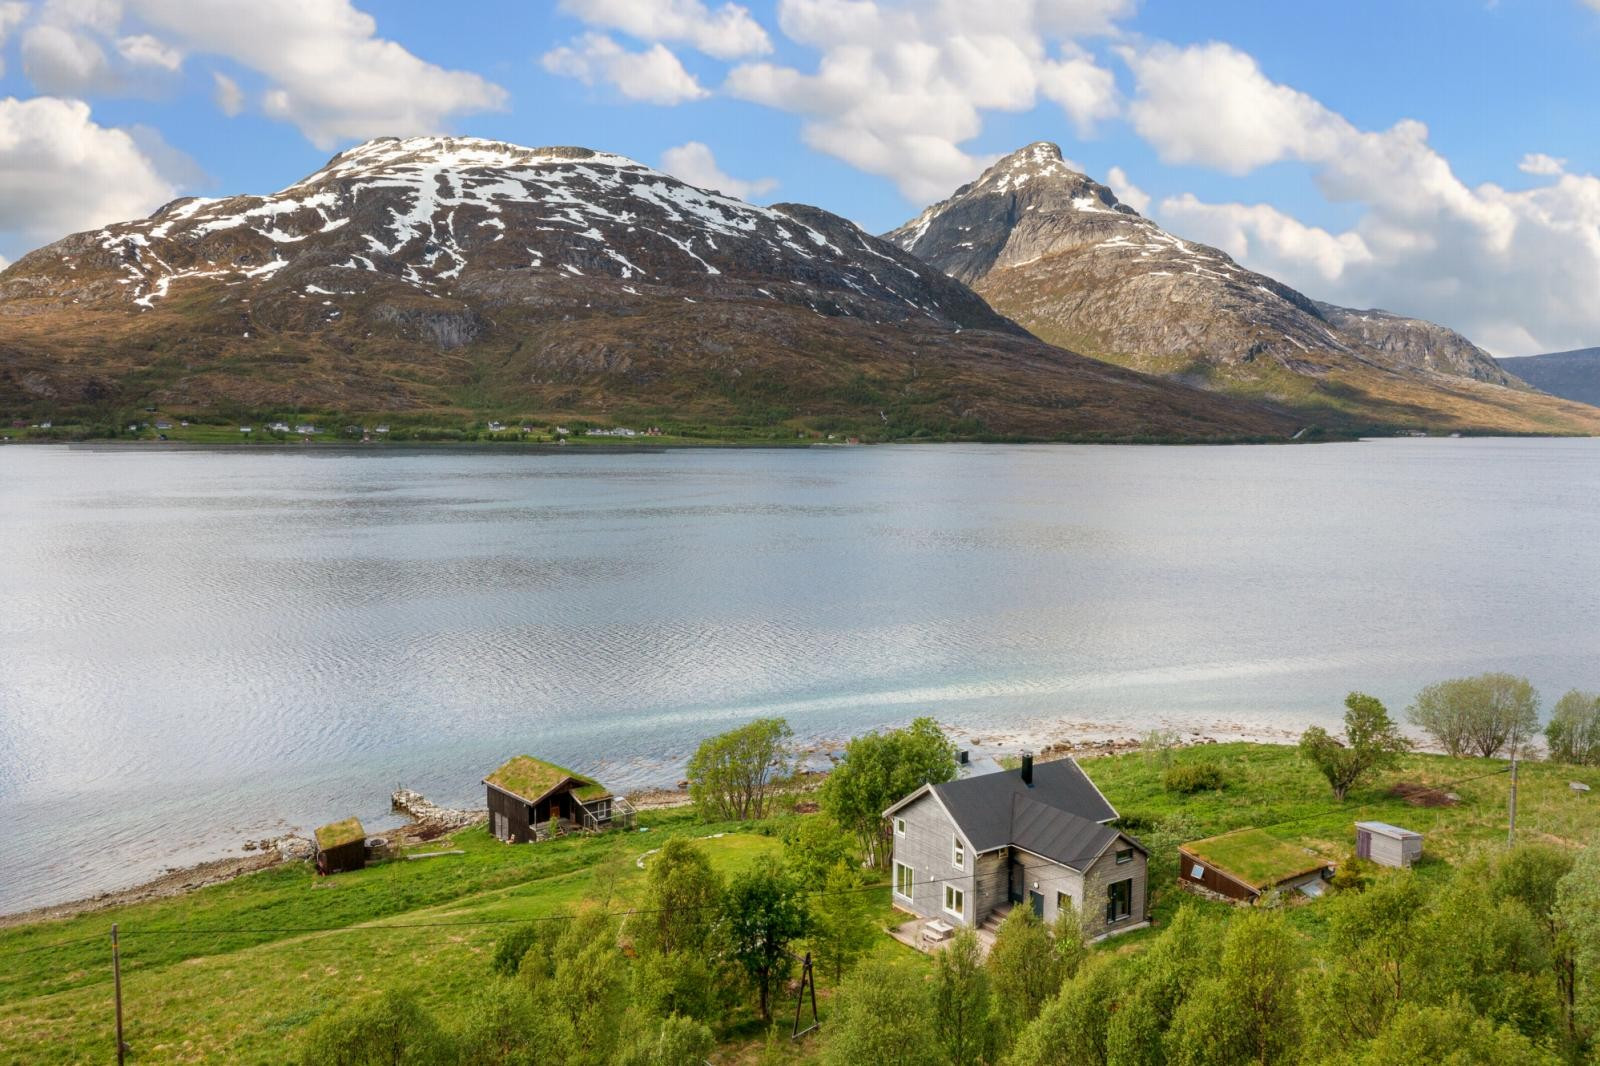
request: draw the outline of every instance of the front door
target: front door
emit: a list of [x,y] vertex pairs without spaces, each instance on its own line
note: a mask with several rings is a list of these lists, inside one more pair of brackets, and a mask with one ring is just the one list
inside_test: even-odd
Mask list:
[[1028,901],[1033,911],[1035,917],[1042,919],[1044,906],[1044,898],[1041,892],[1029,890],[1028,895]]
[[1013,903],[1019,903],[1024,899],[1025,885],[1025,867],[1014,851],[1010,856],[1008,892],[1008,900]]

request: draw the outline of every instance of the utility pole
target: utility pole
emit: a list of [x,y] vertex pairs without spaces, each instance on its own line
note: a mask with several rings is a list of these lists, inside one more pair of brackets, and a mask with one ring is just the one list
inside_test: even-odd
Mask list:
[[1508,848],[1514,848],[1515,844],[1517,797],[1518,775],[1518,761],[1515,749],[1513,749],[1510,768],[1509,812],[1508,829]]
[[120,949],[117,923],[113,923],[111,930],[111,940],[113,960],[116,1031],[116,1055],[118,1066],[124,1066],[126,1046],[124,1039],[122,997],[120,967]]

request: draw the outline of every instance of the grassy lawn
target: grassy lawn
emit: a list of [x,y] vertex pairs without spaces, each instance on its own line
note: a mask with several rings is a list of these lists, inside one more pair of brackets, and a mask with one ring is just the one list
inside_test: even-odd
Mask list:
[[[413,850],[462,849],[465,854],[383,864],[321,880],[304,864],[288,864],[190,894],[75,918],[0,930],[0,1062],[65,1063],[110,1059],[112,1007],[108,929],[117,920],[122,932],[127,1029],[133,1061],[280,1063],[294,1058],[301,1030],[324,1012],[361,991],[407,986],[442,1017],[452,1017],[483,985],[497,938],[513,922],[564,911],[589,898],[617,911],[633,904],[643,876],[637,858],[670,834],[698,837],[725,876],[782,847],[769,826],[701,824],[686,810],[649,812],[640,820],[649,832],[567,837],[536,845],[503,846],[478,827]],[[1154,755],[1133,754],[1088,760],[1083,765],[1137,835],[1148,839],[1180,818],[1185,842],[1254,827],[1266,841],[1306,848],[1337,862],[1350,856],[1357,819],[1382,819],[1427,835],[1419,875],[1434,879],[1477,850],[1504,846],[1508,779],[1502,762],[1417,755],[1340,805],[1321,778],[1288,747],[1226,743]],[[1575,846],[1600,839],[1600,772],[1534,763],[1521,768],[1518,839]],[[763,1027],[741,1014],[716,1062],[806,1061],[819,1047],[815,1036],[768,1051]],[[1176,888],[1177,852],[1169,846],[1151,855],[1152,909],[1158,928],[1189,895]],[[1227,781],[1222,790],[1181,797],[1161,787],[1167,764],[1216,762]],[[1433,787],[1460,797],[1453,806],[1417,807],[1389,793],[1399,783]],[[898,964],[927,971],[929,959],[883,936],[874,951]],[[1290,907],[1290,921],[1309,938],[1321,935],[1322,908],[1308,901]],[[1096,950],[1119,953],[1139,950],[1155,929],[1108,940]],[[887,884],[872,895],[885,927],[892,922]],[[825,1019],[833,990],[831,975],[821,974],[818,999]],[[792,1021],[792,999],[776,1009],[782,1033]],[[1597,789],[1587,797],[1567,789],[1573,779]],[[1227,904],[1197,900],[1205,910],[1229,914]]]
[[635,860],[668,834],[723,835],[703,841],[717,868],[727,875],[780,848],[778,839],[728,826],[703,826],[681,811],[644,818],[651,832],[565,838],[537,845],[507,846],[493,840],[481,826],[415,850],[463,849],[467,854],[385,864],[320,880],[303,864],[285,865],[181,897],[78,918],[0,931],[0,1062],[65,1063],[106,1059],[112,1044],[111,972],[107,932],[113,919],[121,924],[126,1021],[132,1061],[211,1061],[280,1063],[293,1056],[296,1032],[324,1011],[361,989],[412,986],[427,1005],[444,1011],[460,1005],[485,979],[495,942],[508,925],[529,917],[557,913],[591,897],[624,910],[643,875]]

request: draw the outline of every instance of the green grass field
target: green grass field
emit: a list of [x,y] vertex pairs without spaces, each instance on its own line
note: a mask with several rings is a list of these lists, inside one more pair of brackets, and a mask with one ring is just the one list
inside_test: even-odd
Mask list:
[[[478,827],[414,850],[463,849],[466,854],[380,864],[362,871],[318,880],[306,864],[288,864],[181,897],[0,930],[0,1062],[69,1063],[110,1060],[113,1046],[109,927],[121,924],[127,1032],[133,1062],[281,1063],[295,1057],[302,1028],[352,994],[407,986],[441,1016],[450,1017],[483,985],[496,940],[511,923],[569,909],[585,898],[622,911],[633,902],[643,876],[637,858],[672,833],[699,837],[724,875],[782,849],[770,826],[699,824],[687,810],[645,814],[648,832],[565,838],[536,845],[503,846]],[[1416,755],[1341,806],[1293,748],[1229,743],[1152,756],[1133,754],[1087,761],[1083,765],[1140,836],[1180,818],[1196,839],[1250,826],[1338,861],[1350,855],[1356,819],[1383,819],[1427,834],[1421,876],[1437,876],[1476,850],[1504,846],[1508,784],[1503,762]],[[1521,768],[1519,837],[1571,846],[1600,841],[1600,772],[1534,763]],[[1227,784],[1221,791],[1180,797],[1161,788],[1165,764],[1204,760],[1221,765]],[[1152,904],[1158,926],[1188,895],[1175,887],[1176,851],[1167,847],[1151,857]],[[1387,794],[1398,781],[1434,786],[1461,797],[1454,807],[1420,808]],[[752,1020],[735,1018],[736,1041],[719,1052],[718,1063],[755,1061],[762,1041]],[[1318,903],[1292,906],[1290,921],[1308,937],[1320,935]],[[910,966],[927,966],[926,958],[883,937],[878,952]],[[1107,941],[1099,951],[1137,951],[1151,931]],[[817,1049],[813,1039],[782,1050],[798,1062]],[[1585,797],[1567,788],[1567,781],[1582,780],[1597,790]],[[888,889],[873,897],[889,925]],[[1202,900],[1202,907],[1224,914],[1227,905]]]

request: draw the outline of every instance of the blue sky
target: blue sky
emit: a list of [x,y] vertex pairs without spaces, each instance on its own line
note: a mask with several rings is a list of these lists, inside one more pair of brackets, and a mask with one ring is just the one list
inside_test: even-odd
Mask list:
[[145,212],[169,195],[273,191],[317,168],[337,149],[378,134],[461,133],[531,144],[581,144],[617,152],[752,199],[814,202],[877,232],[900,223],[1005,152],[1037,139],[1058,141],[1069,159],[1178,234],[1211,243],[1317,297],[1444,320],[1501,355],[1600,343],[1600,156],[1592,107],[1600,95],[1600,0],[1308,4],[1107,0],[494,0],[452,5],[404,0],[0,0],[0,257],[12,258],[66,232]]

